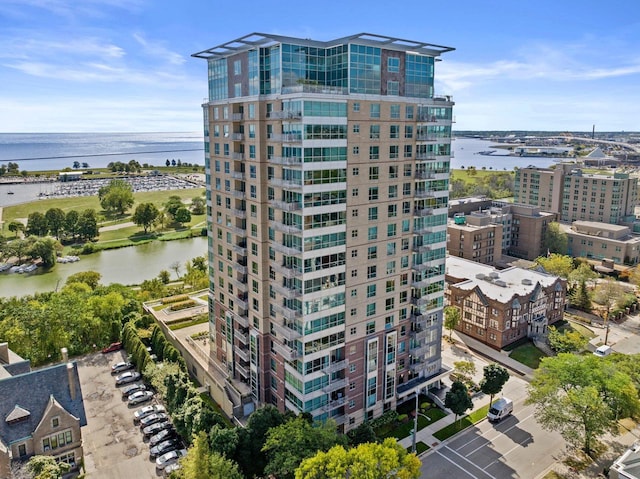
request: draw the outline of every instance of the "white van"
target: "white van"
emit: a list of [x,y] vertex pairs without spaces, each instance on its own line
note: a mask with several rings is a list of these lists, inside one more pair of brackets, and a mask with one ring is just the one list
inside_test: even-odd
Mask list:
[[512,414],[513,410],[513,403],[511,399],[504,397],[494,402],[487,413],[487,417],[490,422],[497,422]]
[[595,350],[593,354],[599,357],[604,357],[609,355],[613,352],[611,347],[606,345],[601,345],[603,346],[600,346]]

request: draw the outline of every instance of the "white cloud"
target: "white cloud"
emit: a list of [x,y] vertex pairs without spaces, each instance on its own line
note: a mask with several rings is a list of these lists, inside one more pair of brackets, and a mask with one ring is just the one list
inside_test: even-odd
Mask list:
[[181,55],[168,49],[159,41],[149,41],[140,33],[134,33],[133,37],[143,48],[145,54],[162,59],[167,62],[174,65],[180,65],[185,63],[185,58]]

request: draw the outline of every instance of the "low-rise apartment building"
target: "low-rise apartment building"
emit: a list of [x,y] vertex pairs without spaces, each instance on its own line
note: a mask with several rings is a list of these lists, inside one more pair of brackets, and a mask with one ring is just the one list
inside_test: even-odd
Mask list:
[[29,361],[23,359],[9,349],[7,343],[0,343],[0,478],[11,479],[13,467],[24,462],[34,455],[50,455],[60,462],[65,462],[76,468],[83,456],[81,429],[87,423],[79,377],[76,363],[67,362],[31,371]]
[[568,247],[567,254],[576,257],[585,257],[591,259],[611,259],[614,263],[634,265],[640,261],[640,236],[633,236],[629,227],[588,221],[574,221],[571,226],[563,225],[563,229],[568,237]]
[[446,278],[447,286],[446,295],[449,305],[459,308],[461,313],[461,319],[456,327],[457,330],[495,349],[500,349],[522,338],[546,334],[548,326],[562,319],[566,298],[566,281],[558,277],[536,271],[513,267],[499,271],[492,267],[464,259],[448,256],[446,263]]

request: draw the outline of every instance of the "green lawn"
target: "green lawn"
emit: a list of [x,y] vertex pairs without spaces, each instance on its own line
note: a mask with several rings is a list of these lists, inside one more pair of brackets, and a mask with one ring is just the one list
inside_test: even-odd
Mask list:
[[436,432],[434,435],[438,440],[443,441],[452,436],[458,432],[479,422],[485,418],[489,408],[488,403],[487,405],[458,420]]
[[[388,427],[383,427],[376,431],[376,435],[381,439],[389,437],[394,437],[399,440],[409,436],[410,435],[414,425],[413,417],[410,416],[409,420],[394,427],[391,425]],[[446,416],[447,414],[436,406],[428,409],[423,413],[418,416],[418,431],[428,426],[434,422]]]
[[537,369],[542,358],[547,356],[531,342],[529,341],[513,349],[509,356],[513,359],[533,369]]

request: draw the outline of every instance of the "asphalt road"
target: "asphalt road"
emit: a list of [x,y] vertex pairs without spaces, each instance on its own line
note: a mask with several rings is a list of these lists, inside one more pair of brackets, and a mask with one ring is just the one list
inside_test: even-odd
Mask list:
[[522,400],[514,404],[514,414],[497,424],[492,424],[485,420],[461,434],[439,446],[437,450],[423,457],[422,473],[421,477],[425,479],[447,478],[464,479],[504,479],[508,478],[533,479],[539,476],[558,460],[565,447],[565,443],[559,434],[546,432],[538,425],[533,416],[533,406],[524,406]]

